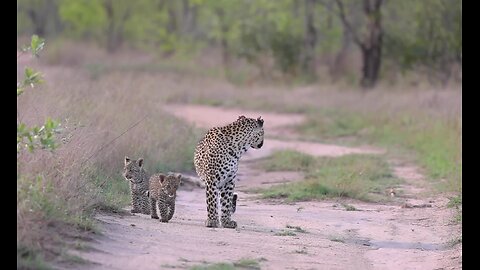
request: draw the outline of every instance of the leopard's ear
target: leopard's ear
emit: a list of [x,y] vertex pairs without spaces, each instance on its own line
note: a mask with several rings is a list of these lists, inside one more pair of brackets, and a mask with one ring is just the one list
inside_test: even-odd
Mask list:
[[166,176],[164,174],[160,174],[159,177],[160,184],[161,182],[162,184],[165,180]]
[[242,115],[240,116],[239,116],[237,120],[240,120],[245,119],[247,118],[243,115]]
[[143,167],[144,162],[143,158],[139,158],[137,161],[137,163],[140,168]]
[[264,120],[260,118],[262,117],[260,115],[257,119],[257,122],[260,127],[263,127]]
[[146,197],[150,197],[149,194],[150,196],[150,192],[148,189],[147,192],[146,190],[144,194]]
[[178,183],[181,183],[181,180],[182,176],[179,172],[179,175],[178,173],[176,178],[178,179]]
[[126,166],[130,161],[131,159],[127,156],[125,156],[125,162],[124,160],[125,164]]

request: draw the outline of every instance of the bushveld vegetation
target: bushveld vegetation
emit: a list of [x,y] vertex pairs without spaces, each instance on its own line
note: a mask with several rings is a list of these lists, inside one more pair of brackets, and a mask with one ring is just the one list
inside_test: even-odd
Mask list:
[[[86,232],[101,232],[92,218],[96,211],[120,212],[129,202],[128,185],[121,175],[123,156],[145,157],[147,172],[176,171],[193,172],[192,154],[201,131],[161,110],[168,103],[191,103],[306,114],[307,122],[295,127],[302,139],[345,144],[370,144],[387,148],[387,155],[400,156],[421,166],[440,192],[455,193],[450,206],[459,209],[458,222],[462,220],[462,116],[461,112],[462,52],[462,2],[453,0],[399,1],[366,0],[362,1],[338,0],[219,1],[199,0],[165,1],[143,0],[94,1],[18,0],[17,5],[17,43],[20,51],[23,44],[29,44],[33,56],[22,52],[17,58],[17,198],[17,267],[37,269],[49,268],[45,260],[57,263],[73,259],[64,252]],[[303,185],[278,186],[265,195],[293,200],[345,196],[367,200],[381,200],[376,194],[399,181],[391,173],[384,156],[350,156],[338,158],[315,158],[291,151],[277,153],[261,165],[268,170],[303,170],[308,177]],[[381,49],[381,54],[369,53],[366,38],[373,35],[376,50]],[[32,33],[41,36],[31,40]]]

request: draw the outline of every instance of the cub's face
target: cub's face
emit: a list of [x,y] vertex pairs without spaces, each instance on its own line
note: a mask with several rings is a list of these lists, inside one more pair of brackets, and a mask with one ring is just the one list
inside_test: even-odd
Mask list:
[[177,174],[177,175],[169,173],[167,176],[161,178],[160,181],[162,185],[162,192],[169,196],[170,197],[174,197],[179,186],[181,181],[181,174]]
[[134,183],[139,183],[143,181],[143,178],[139,177],[138,177],[141,173],[142,167],[143,169],[143,158],[141,158],[137,160],[133,160],[127,157],[125,157],[124,168],[123,176],[124,176],[126,180],[131,182]]

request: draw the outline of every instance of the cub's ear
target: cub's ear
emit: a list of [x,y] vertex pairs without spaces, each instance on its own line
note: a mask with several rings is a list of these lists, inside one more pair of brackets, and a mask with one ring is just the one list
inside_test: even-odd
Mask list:
[[159,177],[160,184],[161,182],[162,184],[165,180],[166,176],[164,174],[160,174]]
[[143,167],[144,162],[143,158],[139,158],[137,162],[139,167]]
[[130,162],[131,159],[127,156],[125,156],[125,162],[124,160],[125,164],[125,165]]
[[260,118],[262,117],[260,115],[257,119],[257,122],[260,127],[263,127],[264,120]]
[[178,174],[176,178],[177,178],[179,183],[181,183],[181,181],[182,175],[180,174]]
[[242,115],[240,116],[239,116],[237,120],[240,120],[245,119],[247,118],[243,115]]

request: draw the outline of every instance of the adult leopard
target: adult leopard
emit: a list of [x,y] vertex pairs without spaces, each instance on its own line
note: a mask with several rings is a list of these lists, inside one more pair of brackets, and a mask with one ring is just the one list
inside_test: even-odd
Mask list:
[[210,129],[196,147],[194,157],[194,163],[197,174],[205,183],[206,189],[206,198],[208,217],[206,221],[206,227],[219,227],[218,213],[217,209],[219,194],[222,214],[221,215],[221,223],[224,228],[237,228],[237,223],[231,219],[231,214],[236,210],[236,194],[233,193],[239,161],[241,157],[250,147],[257,149],[262,148],[264,141],[264,130],[263,126],[264,120],[259,117],[256,119],[252,118],[248,118],[242,115],[234,122],[222,127],[214,127]]

